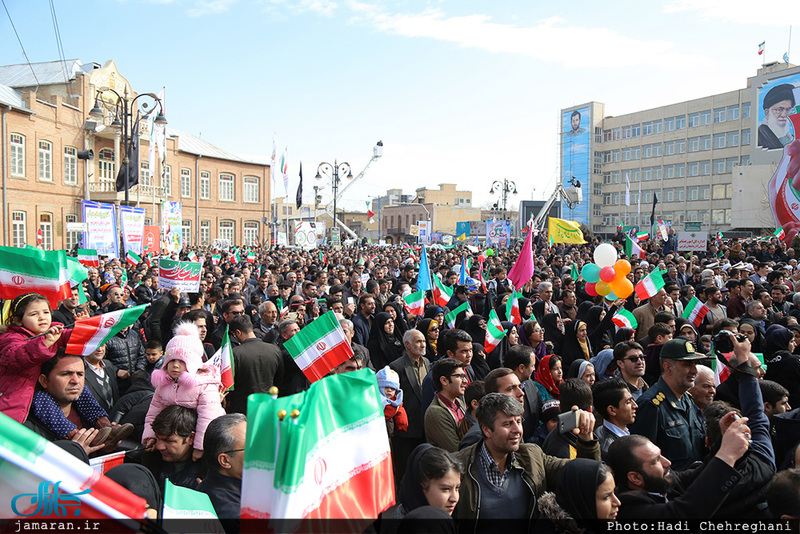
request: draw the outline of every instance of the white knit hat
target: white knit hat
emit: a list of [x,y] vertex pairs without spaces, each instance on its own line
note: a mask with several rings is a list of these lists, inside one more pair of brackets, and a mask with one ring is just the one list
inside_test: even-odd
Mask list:
[[177,359],[185,363],[187,370],[190,374],[195,374],[199,368],[203,365],[202,359],[205,354],[198,327],[194,323],[185,321],[178,324],[175,329],[173,338],[167,343],[164,360],[164,368],[166,368],[169,361]]

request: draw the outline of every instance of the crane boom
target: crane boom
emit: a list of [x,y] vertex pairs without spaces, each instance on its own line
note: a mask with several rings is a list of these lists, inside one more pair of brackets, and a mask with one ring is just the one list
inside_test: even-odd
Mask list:
[[533,229],[537,232],[541,232],[544,228],[544,224],[548,216],[549,212],[556,200],[561,200],[565,202],[570,209],[582,201],[582,192],[580,188],[580,182],[572,183],[573,187],[566,189],[561,182],[558,182],[553,193],[537,214],[534,220]]

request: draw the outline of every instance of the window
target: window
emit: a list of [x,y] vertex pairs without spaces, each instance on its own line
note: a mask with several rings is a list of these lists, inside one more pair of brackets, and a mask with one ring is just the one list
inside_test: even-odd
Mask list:
[[741,130],[741,146],[746,146],[750,144],[750,129],[745,129]]
[[[79,245],[79,238],[80,232],[70,231],[65,231],[66,241],[66,248],[69,250],[73,248],[77,245]],[[65,214],[65,220],[66,224],[78,222],[78,216],[74,214]]]
[[[602,174],[602,153],[598,151],[594,151],[594,174]],[[458,199],[461,200],[469,200],[467,199]],[[463,204],[466,202],[461,202],[459,203]]]
[[191,170],[187,168],[181,168],[180,173],[181,193],[181,197],[186,198],[191,198]]
[[619,128],[614,128],[612,131],[613,140],[615,140],[616,141],[621,139],[621,128],[617,127]]
[[620,150],[618,149],[613,151],[612,152],[612,158],[613,162],[620,162]]
[[606,151],[604,152],[603,153],[603,163],[611,163],[612,159],[611,161],[612,154],[611,156],[611,151]]
[[632,159],[637,160],[641,158],[641,147],[639,146],[633,146],[631,150],[631,155]]
[[665,188],[662,192],[662,196],[661,200],[665,202],[673,202],[674,200],[674,190],[670,188]]
[[670,117],[665,119],[664,120],[664,131],[666,132],[670,132],[675,130],[675,117]]
[[10,149],[11,153],[10,157],[11,163],[11,167],[10,171],[11,175],[21,177],[25,176],[25,137],[19,134],[12,133],[10,137]]
[[699,162],[695,161],[697,162],[692,162],[688,163],[688,176],[698,176],[700,173],[700,167]]
[[624,139],[633,137],[632,136],[632,127],[630,126],[626,126],[622,128],[622,138]]
[[643,157],[645,158],[649,158],[653,157],[653,145],[645,145],[642,147],[643,151]]
[[600,233],[602,230],[602,225],[593,225],[592,228],[594,233]]
[[701,136],[699,139],[700,146],[700,150],[705,151],[710,150],[712,145],[712,140],[711,135],[707,135],[705,136]]
[[165,198],[169,198],[172,194],[171,179],[171,165],[165,165],[162,170],[163,174],[162,176],[161,185],[164,191]]
[[636,182],[640,181],[640,169],[636,168],[637,169],[632,169],[631,174],[631,180],[632,182]]
[[77,185],[77,148],[67,146],[64,150],[64,183],[67,185]]
[[741,117],[742,119],[749,118],[751,114],[751,104],[750,102],[746,102],[741,104]]
[[603,183],[606,184],[610,184],[612,183],[611,178],[611,173],[609,172],[603,174]]
[[725,159],[715,159],[712,164],[713,170],[713,174],[725,174],[726,168]]
[[691,152],[696,152],[700,150],[700,139],[699,137],[695,137],[693,138],[689,138],[688,141],[688,150],[691,154]]
[[653,175],[653,179],[656,180],[661,180],[662,178],[662,168],[661,166],[657,166],[652,168]]
[[642,123],[642,135],[645,136],[654,134],[653,129],[652,122],[646,122]]
[[148,226],[152,224],[152,221],[150,217],[145,217],[145,225]]
[[682,139],[680,139],[675,141],[675,153],[678,154],[682,154],[686,152],[686,140]]
[[603,134],[602,133],[602,129],[598,127],[595,127],[595,142],[597,143],[601,143],[602,141]]
[[[45,250],[52,250],[53,245],[52,224],[52,214],[48,213],[41,213],[39,219],[39,230],[41,230],[42,236],[42,245]],[[38,236],[37,241],[38,243]]]
[[700,114],[698,113],[692,113],[688,115],[688,125],[690,128],[699,126],[700,124]]
[[658,157],[662,155],[662,144],[660,143],[656,143],[652,145],[653,153],[653,157]]
[[607,193],[603,195],[603,204],[606,205],[610,205],[612,201],[612,195],[609,193]]
[[210,199],[210,173],[206,171],[200,171],[200,198],[206,200]]
[[620,182],[620,171],[612,171],[611,175],[612,183],[619,184]]
[[657,121],[653,121],[652,126],[653,124],[653,132],[654,134],[658,134],[662,132],[662,121],[660,120],[655,120]]
[[244,189],[243,198],[244,202],[259,203],[259,178],[252,176],[245,176],[243,180],[244,182]]
[[739,107],[738,105],[734,105],[732,106],[728,106],[727,109],[727,119],[728,121],[737,120],[739,119]]
[[639,137],[641,134],[641,124],[637,124],[632,126],[632,137]]
[[244,221],[243,240],[243,244],[246,246],[258,246],[258,222],[250,221]]
[[12,223],[12,245],[15,247],[24,247],[26,244],[26,212],[22,211],[14,211],[11,213]]
[[675,165],[666,165],[662,168],[664,169],[664,178],[671,179],[669,178],[674,178],[675,169]]
[[46,181],[52,181],[52,143],[48,141],[39,141],[39,146],[38,173],[39,180]]
[[619,192],[616,192],[612,193],[612,199],[611,201],[613,205],[620,205],[620,194]]
[[745,165],[749,165],[750,163],[750,156],[748,155],[743,155],[741,158],[741,160],[740,165],[744,166]]
[[675,167],[675,177],[677,178],[681,178],[686,176],[686,164],[676,164]]
[[699,162],[700,164],[700,174],[704,176],[712,175],[711,174],[711,169],[712,169],[710,160],[706,160]]
[[712,216],[711,220],[713,225],[720,225],[724,224],[725,216],[725,211],[727,210],[721,209],[712,209]]
[[210,221],[206,220],[202,220],[200,224],[200,246],[208,246],[210,243]]
[[612,139],[612,132],[609,128],[608,130],[604,130],[603,134],[603,138],[605,142],[611,141]]
[[718,123],[725,122],[727,117],[726,108],[715,108],[713,111],[713,122]]
[[183,243],[182,243],[184,247],[191,246],[192,238],[192,221],[187,219],[182,220],[182,225],[181,230]]
[[675,154],[675,144],[674,140],[669,142],[665,142],[664,145],[664,154],[667,155],[671,155]]
[[629,161],[631,158],[631,148],[626,148],[622,149],[622,161]]
[[710,125],[712,122],[712,114],[711,110],[706,110],[701,112],[700,113],[700,125]]
[[602,205],[600,204],[594,204],[593,207],[593,216],[598,217],[602,216]]
[[685,129],[687,125],[687,120],[685,115],[675,116],[676,130]]
[[140,163],[140,172],[139,181],[140,185],[144,188],[148,188],[152,187],[152,183],[150,171],[149,166],[149,162],[144,161]]
[[116,177],[116,167],[114,159],[114,151],[109,148],[104,148],[100,150],[98,157],[98,164],[99,176],[101,181],[109,181],[107,180],[115,181]]
[[235,243],[235,226],[233,221],[228,220],[224,220],[219,222],[219,235],[220,239],[226,239],[231,244]]
[[230,174],[219,174],[219,201],[234,201],[235,198],[234,193],[235,189],[234,180],[234,176]]
[[726,173],[733,173],[733,169],[739,162],[737,157],[726,158]]
[[713,134],[713,148],[718,149],[725,148],[726,144],[727,134],[725,133]]
[[716,184],[712,186],[712,196],[713,200],[728,199],[732,197],[732,184]]
[[739,130],[735,131],[727,132],[726,146],[734,147],[739,145]]
[[652,171],[650,167],[647,167],[642,169],[642,179],[643,181],[647,181],[652,180]]

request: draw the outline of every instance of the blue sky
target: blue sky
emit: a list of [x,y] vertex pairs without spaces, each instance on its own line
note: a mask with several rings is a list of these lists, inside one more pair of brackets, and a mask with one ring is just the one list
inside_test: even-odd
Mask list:
[[[800,1],[763,0],[756,6],[743,0],[691,0],[591,2],[474,1],[270,0],[107,0],[103,2],[54,0],[65,56],[102,64],[112,58],[138,92],[156,91],[166,85],[169,126],[198,135],[228,151],[268,159],[276,132],[280,151],[288,145],[290,188],[296,188],[298,163],[302,159],[308,200],[318,162],[349,161],[355,174],[366,165],[376,141],[384,140],[384,155],[347,194],[344,205],[363,210],[365,199],[396,186],[408,191],[449,181],[473,192],[476,206],[490,200],[489,187],[493,180],[512,179],[520,192],[511,201],[541,197],[552,191],[558,173],[559,109],[593,100],[605,103],[607,115],[617,115],[744,87],[761,63],[756,46],[766,40],[766,61],[779,60],[787,48],[790,24],[795,28],[792,63],[800,63]],[[45,0],[5,0],[31,62],[57,60],[58,56],[49,6]],[[4,12],[0,12],[0,64],[23,63],[25,59]]]

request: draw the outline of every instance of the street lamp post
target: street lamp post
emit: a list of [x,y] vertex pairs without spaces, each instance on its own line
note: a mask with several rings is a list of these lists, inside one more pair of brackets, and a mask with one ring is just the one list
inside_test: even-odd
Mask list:
[[[113,89],[105,87],[97,90],[94,106],[88,115],[102,122],[105,114],[102,104],[106,103],[101,97],[103,93],[108,92],[112,93],[118,98],[113,108],[115,115],[110,127],[121,128],[121,140],[123,156],[120,172],[124,169],[125,185],[125,205],[129,205],[129,186],[128,179],[130,175],[130,153],[138,132],[133,130],[141,118],[146,118],[158,109],[158,113],[153,121],[157,124],[166,125],[167,121],[163,112],[163,105],[159,97],[153,93],[142,93],[128,100],[127,87],[123,96]],[[137,102],[139,98],[146,96],[154,101],[150,110],[147,102]],[[138,161],[132,163],[138,166]]]
[[494,181],[490,187],[490,194],[499,193],[502,195],[500,200],[505,218],[505,213],[507,210],[507,202],[509,194],[517,194],[516,186],[514,182],[504,178],[502,182],[498,180]]
[[338,190],[340,179],[340,175],[346,175],[349,180],[353,178],[350,164],[346,162],[338,163],[335,159],[334,164],[324,162],[320,163],[318,167],[315,179],[320,180],[324,177],[331,179],[333,198],[333,228],[338,227],[337,220],[337,202]]

